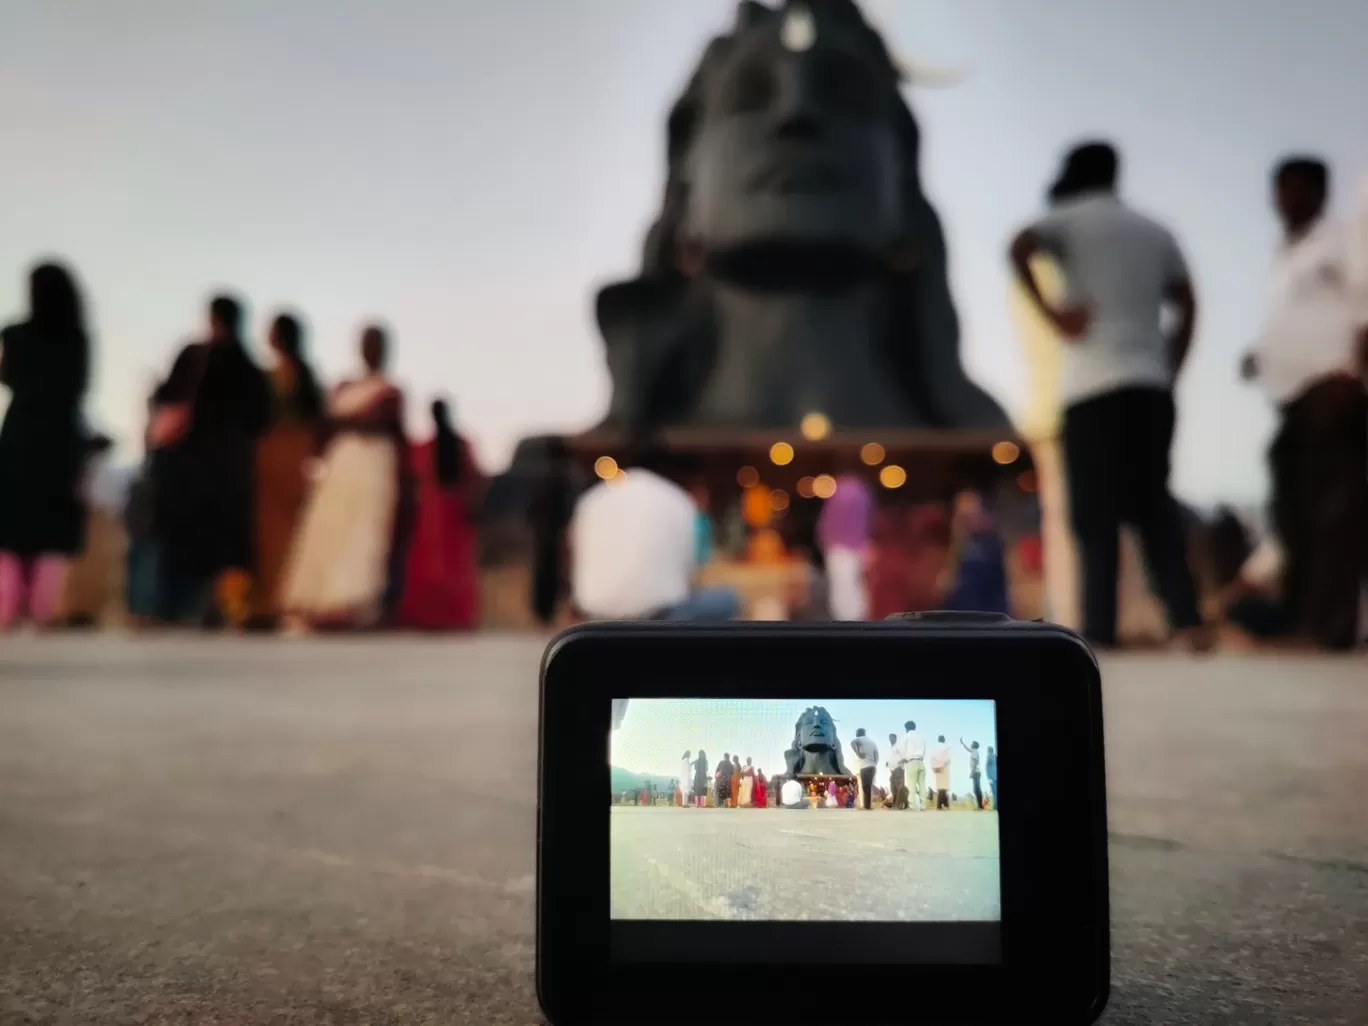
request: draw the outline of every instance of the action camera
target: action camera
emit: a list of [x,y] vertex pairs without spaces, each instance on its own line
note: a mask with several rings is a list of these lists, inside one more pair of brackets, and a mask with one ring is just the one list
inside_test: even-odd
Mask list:
[[793,1024],[797,1023],[1084,1024],[1095,1021],[1107,1001],[1110,965],[1106,812],[1100,675],[1084,641],[1061,627],[986,615],[926,614],[878,624],[591,624],[571,629],[550,644],[542,667],[539,784],[537,983],[543,1010],[553,1024]]

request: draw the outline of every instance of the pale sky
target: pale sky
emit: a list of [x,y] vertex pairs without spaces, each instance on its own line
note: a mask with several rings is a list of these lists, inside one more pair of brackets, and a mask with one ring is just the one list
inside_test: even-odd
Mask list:
[[[397,339],[397,371],[418,410],[437,391],[448,393],[487,466],[497,470],[523,434],[584,429],[603,413],[608,388],[590,305],[596,285],[632,273],[663,183],[663,117],[709,37],[731,23],[733,0],[502,0],[492,3],[397,0],[142,0],[7,0],[0,35],[0,319],[22,315],[23,271],[36,256],[58,253],[76,264],[88,292],[99,349],[92,419],[128,440],[138,437],[144,390],[178,343],[198,330],[204,296],[225,284],[247,296],[258,320],[285,303],[306,315],[318,366],[330,379],[352,370],[356,330],[369,317],[389,322]],[[1272,420],[1262,396],[1234,380],[1237,356],[1257,330],[1274,227],[1266,202],[1269,165],[1291,148],[1325,153],[1345,187],[1367,171],[1368,5],[1358,0],[1045,0],[869,0],[893,47],[922,64],[964,68],[962,85],[910,94],[924,130],[924,179],[950,233],[953,284],[965,322],[964,362],[1013,411],[1024,406],[1025,376],[1008,312],[1004,246],[1013,229],[1033,214],[1062,147],[1080,136],[1103,132],[1123,147],[1126,196],[1174,226],[1186,246],[1206,309],[1181,394],[1176,489],[1191,501],[1262,498],[1264,444]]]
[[678,779],[685,749],[696,758],[701,747],[708,755],[711,774],[725,752],[749,759],[769,776],[786,772],[783,754],[793,742],[795,724],[806,708],[816,705],[826,708],[832,716],[848,769],[857,769],[850,743],[863,726],[878,748],[880,762],[876,782],[887,787],[888,773],[883,765],[890,733],[904,734],[903,725],[909,720],[915,721],[930,751],[942,734],[952,746],[951,788],[960,793],[970,789],[969,758],[958,742],[979,741],[986,767],[986,748],[996,746],[995,703],[990,700],[942,700],[796,699],[774,700],[713,698],[631,700],[621,728],[611,735],[611,765],[634,772]]

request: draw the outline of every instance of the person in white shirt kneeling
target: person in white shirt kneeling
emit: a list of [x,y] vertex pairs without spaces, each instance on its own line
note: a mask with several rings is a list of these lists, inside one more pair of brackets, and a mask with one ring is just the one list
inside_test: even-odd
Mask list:
[[738,594],[729,588],[695,589],[698,553],[697,505],[681,482],[692,472],[685,458],[658,446],[644,446],[628,461],[626,469],[590,488],[577,502],[570,528],[572,593],[575,607],[583,618],[595,620],[720,621],[735,619],[741,610]]

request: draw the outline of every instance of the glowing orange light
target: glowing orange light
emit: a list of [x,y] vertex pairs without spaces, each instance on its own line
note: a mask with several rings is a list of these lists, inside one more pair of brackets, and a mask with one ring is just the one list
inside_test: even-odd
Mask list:
[[804,416],[800,424],[800,430],[802,435],[806,440],[815,442],[823,440],[829,436],[832,430],[832,423],[827,416],[819,412],[813,412]]
[[860,457],[863,463],[870,466],[875,466],[882,462],[886,455],[885,448],[880,444],[876,442],[870,442],[863,446],[860,453]]
[[792,462],[794,458],[794,449],[789,443],[780,441],[775,443],[771,446],[769,455],[772,462],[778,466],[785,466]]
[[753,466],[743,466],[737,473],[737,484],[744,489],[748,489],[753,487],[759,483],[760,477],[758,472]]
[[887,489],[894,489],[902,487],[907,482],[907,472],[898,465],[890,464],[881,469],[879,476],[880,483]]
[[788,493],[781,489],[776,489],[771,492],[770,501],[771,509],[776,512],[781,512],[787,509],[790,504],[790,499]]
[[813,481],[813,488],[815,496],[822,499],[828,499],[835,495],[837,488],[837,483],[834,477],[827,474],[823,474],[816,477]]
[[594,468],[596,475],[605,481],[614,479],[621,472],[616,460],[609,456],[601,456],[595,461]]
[[1009,441],[1002,441],[993,445],[992,457],[996,463],[1006,466],[1013,463],[1020,457],[1020,448],[1016,443]]
[[1026,493],[1034,493],[1038,491],[1038,480],[1034,471],[1027,470],[1021,473],[1017,479],[1017,483],[1020,490]]
[[808,476],[800,479],[797,483],[796,489],[800,497],[806,499],[810,499],[815,496],[814,481],[813,477]]

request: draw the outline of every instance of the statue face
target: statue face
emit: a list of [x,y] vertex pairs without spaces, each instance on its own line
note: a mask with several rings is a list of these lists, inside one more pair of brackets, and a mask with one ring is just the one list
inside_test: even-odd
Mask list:
[[836,744],[836,734],[833,721],[827,711],[821,707],[815,707],[805,711],[797,724],[798,744],[800,749],[830,748]]
[[806,15],[801,7],[747,31],[706,81],[699,119],[685,172],[690,187],[685,231],[712,255],[724,255],[746,247],[790,244],[882,254],[899,235],[901,158],[893,126],[896,94],[887,73],[841,27],[810,19],[795,31],[794,17]]

